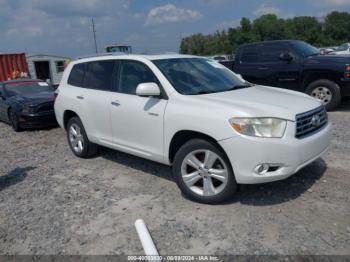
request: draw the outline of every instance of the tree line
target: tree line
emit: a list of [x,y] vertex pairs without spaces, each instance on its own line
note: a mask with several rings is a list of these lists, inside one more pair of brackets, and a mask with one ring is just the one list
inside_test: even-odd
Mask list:
[[323,18],[319,19],[315,17],[305,16],[283,19],[274,14],[267,14],[259,17],[252,21],[250,19],[243,17],[240,22],[240,25],[234,28],[230,28],[210,34],[206,35],[199,33],[186,37],[182,38],[180,46],[180,53],[186,54],[203,55],[226,54],[232,54],[242,44],[252,42],[271,40],[290,39],[295,39],[302,40],[318,47],[336,46],[350,41],[350,13],[346,12],[339,12],[335,11],[328,14]]

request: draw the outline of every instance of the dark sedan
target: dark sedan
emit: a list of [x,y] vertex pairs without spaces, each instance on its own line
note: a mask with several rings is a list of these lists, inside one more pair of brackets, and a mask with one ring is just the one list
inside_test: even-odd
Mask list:
[[53,107],[54,105],[54,93],[55,89],[50,85],[40,80],[15,80],[0,82],[0,120],[9,123],[16,132],[24,128],[39,128],[57,125]]

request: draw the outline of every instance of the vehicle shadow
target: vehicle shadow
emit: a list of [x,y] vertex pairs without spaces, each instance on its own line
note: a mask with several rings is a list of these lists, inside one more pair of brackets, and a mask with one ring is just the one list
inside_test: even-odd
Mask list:
[[345,99],[347,100],[342,101],[340,105],[333,111],[335,112],[346,112],[350,111],[350,99]]
[[172,181],[173,181],[172,176],[172,172],[170,167],[165,165],[135,156],[125,153],[106,148],[102,148],[98,151],[100,156],[106,159],[125,166],[131,167],[139,171],[147,173],[151,175],[166,179]]
[[25,132],[28,131],[26,132],[41,131],[49,131],[53,129],[59,128],[59,125],[57,124],[54,124],[44,127],[27,128],[25,128],[20,131]]
[[302,169],[290,177],[284,180],[269,183],[252,185],[243,185],[241,189],[232,201],[227,204],[238,202],[245,205],[262,206],[267,206],[274,205],[290,201],[299,197],[311,188],[316,182],[322,178],[327,169],[327,164],[321,157],[315,161]]
[[[265,206],[274,205],[289,201],[297,198],[311,188],[313,184],[322,177],[327,169],[326,163],[321,157],[298,172],[294,175],[284,180],[269,183],[252,185],[239,185],[239,190],[233,199],[223,205],[233,204],[239,202],[245,205]],[[139,171],[171,181],[173,181],[171,167],[147,160],[121,152],[105,148],[100,151],[100,156],[106,159],[125,166],[131,167]]]
[[11,186],[21,182],[27,177],[27,172],[32,170],[36,168],[34,167],[28,166],[30,167],[20,168],[16,168],[4,175],[0,176],[0,191]]

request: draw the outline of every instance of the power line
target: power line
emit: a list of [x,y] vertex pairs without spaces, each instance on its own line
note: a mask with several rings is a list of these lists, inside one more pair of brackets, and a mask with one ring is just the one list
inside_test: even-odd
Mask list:
[[94,20],[95,19],[91,18],[92,24],[92,28],[93,32],[94,42],[96,54],[98,53],[97,43],[96,38],[96,33]]

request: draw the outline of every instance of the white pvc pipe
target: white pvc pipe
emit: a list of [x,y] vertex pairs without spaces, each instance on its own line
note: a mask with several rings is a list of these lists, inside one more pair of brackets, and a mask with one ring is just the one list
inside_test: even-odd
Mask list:
[[143,247],[144,251],[147,256],[159,256],[158,252],[156,248],[149,232],[147,228],[143,219],[139,219],[135,221],[135,227]]

